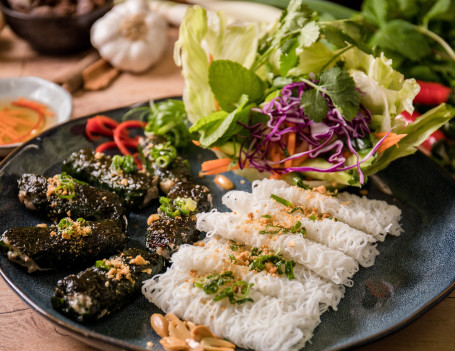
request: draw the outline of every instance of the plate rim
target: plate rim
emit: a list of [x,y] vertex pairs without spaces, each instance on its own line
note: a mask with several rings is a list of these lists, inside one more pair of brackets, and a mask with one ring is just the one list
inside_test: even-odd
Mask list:
[[[0,264],[0,274],[5,281],[14,292],[36,312],[52,323],[70,333],[72,337],[88,345],[95,347],[108,346],[120,350],[143,351],[147,351],[147,347],[141,347],[120,339],[108,336],[73,325],[61,319],[54,316],[39,305],[11,280],[6,273]],[[376,333],[340,346],[330,347],[324,350],[328,351],[348,349],[366,345],[381,339],[401,329],[410,324],[447,297],[455,288],[455,275],[452,283],[432,299],[428,301],[406,318],[391,326]],[[134,104],[107,110],[76,118],[71,118],[64,122],[45,130],[35,137],[23,143],[6,156],[0,163],[0,175],[11,159],[29,145],[34,143],[36,139],[46,137],[46,134],[54,132],[54,130],[73,123],[81,122],[101,113],[106,114],[125,109],[129,109],[146,104],[147,102]],[[181,99],[180,95],[157,99],[155,101],[160,101],[168,99]]]

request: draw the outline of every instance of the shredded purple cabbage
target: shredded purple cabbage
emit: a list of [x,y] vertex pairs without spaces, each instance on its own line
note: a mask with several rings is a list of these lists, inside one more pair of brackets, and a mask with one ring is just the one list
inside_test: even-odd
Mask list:
[[[292,171],[301,172],[315,171],[320,172],[336,172],[357,168],[361,185],[364,183],[364,177],[360,165],[374,155],[380,145],[390,132],[378,142],[361,162],[359,155],[352,145],[352,140],[364,138],[370,135],[369,123],[372,119],[370,112],[361,106],[355,118],[351,122],[346,121],[334,105],[329,97],[323,95],[328,103],[329,109],[326,118],[321,122],[314,122],[306,116],[300,102],[302,95],[307,89],[314,89],[304,82],[297,82],[286,85],[282,90],[281,96],[275,98],[264,106],[260,112],[270,117],[267,123],[259,123],[243,127],[250,130],[251,138],[245,140],[239,159],[239,165],[242,169],[246,163],[262,172],[266,171],[280,174],[284,174]],[[278,143],[282,150],[286,150],[286,140],[284,136],[289,133],[295,133],[299,143],[306,142],[308,146],[306,151],[295,153],[278,162],[268,160],[271,149]],[[332,166],[326,169],[310,167],[279,167],[275,165],[299,158],[306,155],[311,159],[323,156]],[[356,156],[356,164],[349,166],[345,165],[346,158],[342,155],[345,147]]]

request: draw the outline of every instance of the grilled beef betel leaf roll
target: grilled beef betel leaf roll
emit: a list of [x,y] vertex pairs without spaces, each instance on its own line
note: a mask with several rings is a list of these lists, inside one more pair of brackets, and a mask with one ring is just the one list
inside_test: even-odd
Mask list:
[[128,237],[116,220],[108,219],[97,221],[87,221],[83,219],[73,220],[69,218],[62,218],[58,225],[30,227],[14,227],[4,232],[0,238],[0,245],[7,254],[9,260],[27,268],[29,273],[39,270],[62,269],[82,265],[95,258],[110,255],[125,247]]
[[53,219],[60,219],[64,217],[71,217],[72,219],[83,218],[89,220],[114,219],[126,227],[126,210],[121,199],[114,193],[96,188],[80,182],[74,179],[70,176],[63,173],[50,178],[47,178],[41,175],[31,174],[25,174],[18,180],[19,194],[19,199],[28,209],[38,211]]
[[210,191],[207,187],[203,185],[186,182],[177,182],[172,188],[167,195],[168,199],[186,198],[190,198],[197,202],[197,212],[205,212],[209,211],[212,207],[212,197]]
[[73,319],[79,321],[95,321],[118,310],[139,293],[141,289],[143,281],[162,271],[165,262],[161,256],[138,249],[132,248],[110,258],[97,261],[95,265],[77,274],[72,274],[58,281],[55,294],[51,299],[53,308]]
[[181,244],[191,244],[199,240],[199,232],[196,228],[196,215],[171,218],[161,214],[156,214],[149,217],[148,226],[146,234],[146,246],[151,252],[155,252],[167,259],[169,259],[173,253],[177,251]]
[[148,171],[159,177],[159,187],[162,192],[167,194],[175,184],[180,181],[185,182],[189,182],[191,179],[191,170],[188,161],[179,156],[175,147],[162,136],[151,134],[144,138],[141,138],[139,142],[139,148],[141,155],[141,157],[145,164]]
[[115,192],[120,197],[125,200],[126,205],[130,208],[135,209],[141,208],[145,206],[153,199],[158,197],[158,177],[144,171],[138,170],[132,156],[111,156],[96,152],[88,148],[85,148],[70,155],[68,159],[63,162],[62,169],[69,174],[76,178],[99,188]]
[[198,203],[194,200],[190,198],[182,198],[178,197],[174,199],[170,199],[166,197],[160,197],[160,201],[161,205],[159,209],[159,213],[149,216],[147,222],[148,226],[146,234],[146,246],[150,251],[155,252],[167,259],[183,244],[191,244],[198,240],[200,232],[196,228],[196,216]]

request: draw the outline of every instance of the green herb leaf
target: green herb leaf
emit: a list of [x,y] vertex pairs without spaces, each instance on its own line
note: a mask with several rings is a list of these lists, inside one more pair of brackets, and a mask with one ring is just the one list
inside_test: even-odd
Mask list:
[[302,95],[301,101],[301,105],[304,110],[304,112],[309,118],[315,122],[320,122],[327,116],[328,110],[328,104],[325,98],[321,94],[318,90],[314,89],[308,90]]
[[219,123],[227,117],[229,113],[223,110],[219,110],[221,111],[216,111],[205,117],[198,119],[196,123],[189,128],[190,133],[211,129],[210,128],[218,123]]
[[[265,36],[260,40],[258,50],[259,55],[257,57],[251,69],[255,71],[260,67],[266,63],[271,55],[281,48],[285,41],[296,38],[300,45],[309,46],[319,37],[319,30],[316,22],[309,26],[309,22],[314,20],[313,12],[300,0],[292,0],[283,12],[277,29],[272,36]],[[290,65],[290,61],[286,61],[286,65]]]
[[296,50],[299,46],[299,43],[297,39],[293,38],[283,42],[285,43],[281,46],[280,67],[280,72],[281,76],[286,76],[289,70],[296,66],[298,63],[299,56],[296,54]]
[[240,132],[244,128],[236,122],[240,122],[246,124],[249,118],[252,105],[247,105],[248,99],[247,95],[242,95],[239,102],[239,107],[230,113],[223,119],[211,125],[209,129],[203,130],[199,140],[202,147],[209,148],[218,144],[222,144],[230,138]]
[[364,0],[362,4],[362,13],[366,21],[379,27],[387,22],[388,15],[389,9],[389,5],[390,1]]
[[431,53],[431,49],[428,42],[428,38],[416,30],[413,24],[400,19],[396,19],[386,23],[374,34],[370,41],[370,45],[378,47],[383,50],[387,50],[398,53],[400,55],[414,62],[417,61]]
[[335,67],[323,72],[320,77],[319,85],[325,88],[326,91],[335,106],[347,121],[351,121],[356,115],[358,111],[360,102],[360,95],[356,88],[354,80],[346,70],[338,67]]
[[425,15],[423,19],[423,25],[428,28],[428,24],[430,20],[439,16],[446,13],[450,8],[451,4],[451,0],[436,0],[436,1],[431,8]]
[[242,95],[246,95],[251,102],[259,102],[264,94],[266,86],[264,82],[252,71],[244,67],[239,63],[227,60],[214,60],[209,67],[209,83],[213,93],[221,108],[227,112],[231,112],[236,109],[236,105],[240,99]]
[[345,25],[342,27],[338,26],[336,22],[333,24],[328,24],[324,26],[321,30],[324,35],[325,39],[330,43],[334,45],[339,48],[344,48],[348,44],[356,46],[366,53],[371,54],[373,53],[371,49],[367,44],[362,41],[363,38],[360,33],[353,33],[360,37],[356,39],[345,31],[345,28],[353,29],[358,29],[355,24],[351,23],[350,25],[344,22]]

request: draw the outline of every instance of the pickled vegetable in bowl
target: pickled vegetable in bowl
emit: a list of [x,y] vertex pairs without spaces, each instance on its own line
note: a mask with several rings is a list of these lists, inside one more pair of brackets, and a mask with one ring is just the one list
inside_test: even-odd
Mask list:
[[36,135],[51,123],[51,119],[56,114],[47,106],[38,102],[20,97],[19,99],[11,100],[0,100],[0,122],[3,127],[0,131],[0,145],[7,145],[26,141]]
[[5,156],[16,147],[27,140],[36,136],[43,131],[55,125],[63,122],[69,120],[72,110],[72,99],[70,94],[65,90],[59,86],[49,81],[36,77],[18,77],[14,78],[6,78],[0,79],[0,123],[2,127],[0,131],[0,156]]

